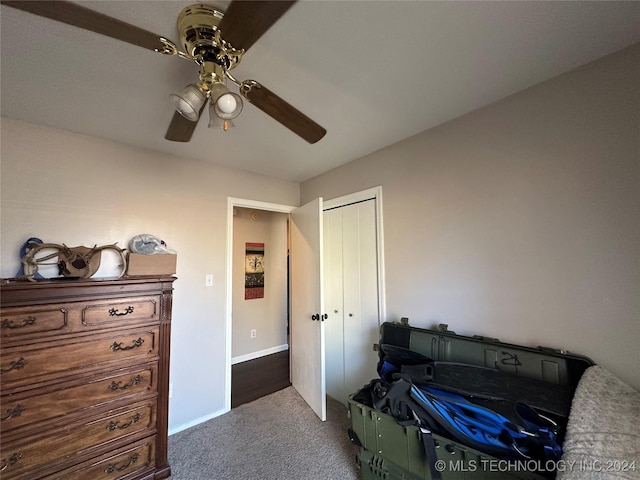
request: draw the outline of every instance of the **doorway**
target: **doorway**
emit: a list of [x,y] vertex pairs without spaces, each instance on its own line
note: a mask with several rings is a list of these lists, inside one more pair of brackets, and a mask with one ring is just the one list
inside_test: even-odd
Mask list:
[[233,213],[233,275],[232,298],[233,304],[232,335],[231,407],[234,408],[289,386],[288,297],[288,214],[251,208],[235,207]]
[[[225,371],[224,394],[224,411],[231,411],[232,374],[233,358],[232,352],[233,350],[233,307],[234,279],[239,276],[234,274],[234,253],[237,249],[234,248],[234,210],[241,208],[259,211],[289,214],[297,207],[285,205],[239,198],[229,197],[227,203],[227,245],[226,249],[227,253],[226,260],[226,304],[224,337],[225,335]],[[241,275],[240,282],[243,281]]]

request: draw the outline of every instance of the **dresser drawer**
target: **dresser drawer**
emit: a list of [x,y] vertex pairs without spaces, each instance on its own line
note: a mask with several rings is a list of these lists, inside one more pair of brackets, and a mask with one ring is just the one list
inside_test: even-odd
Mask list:
[[74,422],[68,425],[63,424],[57,429],[27,437],[20,441],[2,442],[2,463],[5,467],[1,477],[6,480],[17,478],[30,471],[30,478],[39,478],[38,471],[47,472],[48,468],[57,470],[74,464],[79,459],[94,452],[98,453],[108,443],[115,447],[118,443],[122,445],[141,437],[155,433],[156,421],[156,402],[150,400],[113,411],[99,418],[82,422]]
[[[155,466],[155,437],[151,437],[143,441],[137,442],[124,449],[120,449],[108,456],[102,456],[92,461],[86,462],[57,474],[43,477],[48,480],[127,480],[140,477]],[[145,476],[144,478],[154,478]]]
[[135,402],[136,397],[157,394],[157,364],[155,363],[115,373],[105,373],[86,378],[81,378],[16,394],[2,395],[0,407],[0,439],[8,435],[13,436],[17,429],[32,425],[39,429],[62,417],[69,418],[79,412],[86,414],[106,404],[121,401]]
[[138,329],[92,335],[86,335],[68,339],[63,342],[54,340],[29,345],[4,348],[0,364],[0,373],[2,381],[3,393],[12,388],[23,386],[32,387],[35,382],[48,381],[66,375],[89,371],[102,366],[114,366],[146,362],[156,359],[158,355],[158,339],[159,329],[156,327],[147,329]]
[[142,296],[144,297],[121,298],[116,299],[58,303],[40,306],[16,307],[6,307],[1,310],[0,321],[0,335],[4,344],[14,341],[33,338],[40,338],[67,333],[74,333],[120,326],[132,326],[159,322],[159,313],[160,299],[156,296]]

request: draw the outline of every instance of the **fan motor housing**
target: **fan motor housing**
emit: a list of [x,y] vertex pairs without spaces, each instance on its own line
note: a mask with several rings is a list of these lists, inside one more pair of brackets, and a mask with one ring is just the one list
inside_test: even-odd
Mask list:
[[221,37],[218,26],[224,15],[223,11],[214,6],[203,4],[194,4],[184,8],[178,16],[177,25],[181,44],[185,51],[199,63],[205,61],[212,61],[221,65],[226,69],[231,69],[238,63],[243,52],[237,51]]

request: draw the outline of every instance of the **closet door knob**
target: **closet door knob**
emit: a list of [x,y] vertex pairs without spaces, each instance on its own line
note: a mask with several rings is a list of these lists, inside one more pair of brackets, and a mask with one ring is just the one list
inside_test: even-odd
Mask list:
[[333,312],[337,314],[338,312],[338,310],[333,310],[335,311]]
[[353,314],[351,313],[348,314],[349,317],[353,317]]

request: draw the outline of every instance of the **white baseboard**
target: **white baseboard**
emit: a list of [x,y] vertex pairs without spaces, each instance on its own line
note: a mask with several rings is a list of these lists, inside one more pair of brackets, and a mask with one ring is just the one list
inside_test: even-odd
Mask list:
[[223,409],[212,413],[198,418],[186,423],[170,428],[169,427],[168,435],[170,436],[174,434],[195,426],[199,424],[217,417],[230,411]]
[[273,347],[241,356],[233,357],[231,363],[233,365],[251,360],[262,357],[268,355],[281,352],[289,349],[288,343],[280,346]]

